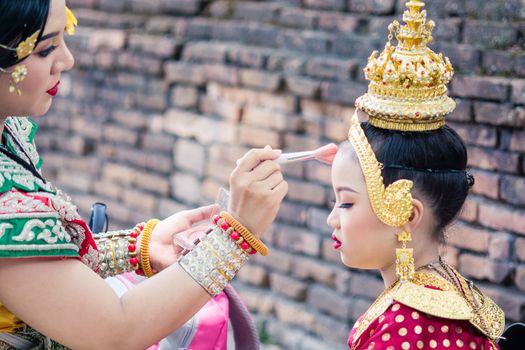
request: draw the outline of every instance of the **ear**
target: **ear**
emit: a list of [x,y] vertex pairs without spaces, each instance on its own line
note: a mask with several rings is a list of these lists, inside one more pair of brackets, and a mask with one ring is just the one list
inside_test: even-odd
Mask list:
[[423,218],[425,214],[425,207],[423,203],[423,202],[416,198],[412,199],[413,206],[413,210],[408,223],[406,225],[409,230],[409,232],[415,232],[421,225],[423,221]]

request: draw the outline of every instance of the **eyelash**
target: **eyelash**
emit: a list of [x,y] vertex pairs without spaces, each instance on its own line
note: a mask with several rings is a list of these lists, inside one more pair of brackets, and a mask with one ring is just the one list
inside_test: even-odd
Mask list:
[[53,45],[55,46],[50,46],[50,47],[43,50],[38,53],[40,57],[46,57],[54,51],[58,46],[57,46]]
[[[342,203],[337,207],[343,209],[348,209],[352,208],[354,204],[352,203]],[[336,202],[335,199],[334,201],[333,199],[332,202],[335,206]]]

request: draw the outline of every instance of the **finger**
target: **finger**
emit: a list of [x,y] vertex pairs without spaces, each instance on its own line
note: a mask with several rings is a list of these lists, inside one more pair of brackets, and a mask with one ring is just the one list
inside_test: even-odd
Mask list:
[[254,181],[263,181],[275,172],[280,172],[281,168],[280,165],[272,161],[268,160],[259,164],[250,174]]
[[217,204],[213,204],[211,205],[205,206],[194,209],[188,210],[185,211],[185,215],[184,216],[187,221],[192,225],[200,221],[206,220],[210,218],[214,211],[218,210],[218,206]]
[[238,165],[238,171],[245,172],[251,171],[253,169],[262,162],[269,160],[273,160],[277,158],[281,154],[281,150],[263,149],[252,149],[245,154],[238,162],[237,167]]
[[282,181],[271,191],[274,193],[282,200],[286,195],[288,192],[288,184],[286,181]]
[[283,176],[281,172],[277,171],[273,173],[268,177],[262,181],[260,181],[260,185],[264,188],[268,190],[272,190],[283,181]]

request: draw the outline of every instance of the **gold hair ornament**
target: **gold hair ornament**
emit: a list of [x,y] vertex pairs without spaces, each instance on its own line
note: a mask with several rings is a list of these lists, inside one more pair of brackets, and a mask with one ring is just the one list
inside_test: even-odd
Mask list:
[[[383,166],[377,159],[374,152],[367,139],[358,119],[357,109],[351,119],[351,123],[348,138],[353,146],[359,160],[366,183],[372,209],[378,218],[384,223],[392,227],[401,227],[408,222],[413,211],[413,205],[411,191],[414,183],[410,180],[402,179],[396,181],[385,188],[383,178],[381,172]],[[413,248],[406,248],[406,243],[412,240],[410,233],[403,229],[398,235],[398,240],[402,242],[402,248],[396,248],[396,273],[402,282],[412,279],[415,271],[413,253]]]
[[[407,9],[403,15],[403,21],[407,24],[401,25],[395,20],[389,27],[388,41],[383,52],[378,57],[378,51],[374,51],[369,58],[368,63],[364,71],[366,79],[370,81],[367,93],[356,100],[357,107],[368,114],[372,125],[384,129],[407,131],[425,131],[439,129],[445,124],[445,116],[454,110],[456,104],[447,94],[447,85],[454,74],[453,68],[448,58],[434,52],[426,46],[433,40],[431,33],[435,25],[433,21],[426,22],[427,12],[421,9],[425,6],[424,1],[412,0],[406,3]],[[395,35],[398,43],[395,47],[390,44]]]
[[71,10],[66,6],[66,23],[65,30],[68,35],[74,35],[75,33],[75,28],[78,24],[78,20],[77,19]]

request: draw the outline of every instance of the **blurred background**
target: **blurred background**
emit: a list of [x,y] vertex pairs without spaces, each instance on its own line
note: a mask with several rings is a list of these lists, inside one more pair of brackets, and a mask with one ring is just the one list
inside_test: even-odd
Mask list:
[[[86,218],[93,202],[104,201],[108,206],[111,228],[129,227],[152,216],[162,218],[182,209],[214,202],[220,187],[225,187],[236,160],[250,148],[268,145],[288,151],[313,149],[327,143],[344,141],[355,98],[367,90],[362,70],[371,51],[384,48],[388,25],[394,19],[401,20],[404,0],[68,0],[80,23],[76,36],[67,39],[76,58],[76,68],[62,78],[61,93],[50,113],[37,121],[41,126],[37,141],[43,156],[45,175],[72,196]],[[449,90],[459,106],[448,120],[468,144],[470,166],[477,182],[457,223],[449,230],[446,258],[466,276],[476,281],[505,311],[509,321],[525,320],[525,130],[525,54],[525,6],[522,0],[428,0],[428,16],[437,22],[432,49],[449,57],[457,71]],[[332,197],[329,167],[313,162],[286,166],[285,171],[290,190],[276,222],[265,236],[272,252],[268,258],[255,257],[240,273],[235,283],[259,323],[263,342],[277,349],[346,349],[347,335],[354,322],[384,288],[378,274],[346,269],[332,248],[331,231],[326,224]]]

